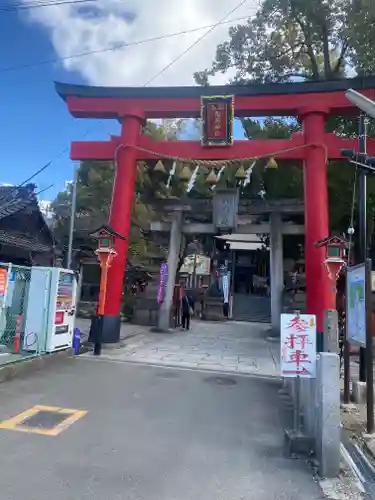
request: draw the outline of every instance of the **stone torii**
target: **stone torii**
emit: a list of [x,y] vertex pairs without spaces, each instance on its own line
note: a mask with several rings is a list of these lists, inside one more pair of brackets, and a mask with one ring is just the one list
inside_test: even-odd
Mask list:
[[267,202],[255,204],[252,208],[250,203],[246,208],[247,216],[267,215],[270,221],[261,223],[249,223],[238,218],[238,207],[233,205],[234,212],[230,214],[230,226],[221,224],[220,199],[236,196],[234,190],[219,190],[215,193],[217,202],[213,201],[213,205],[217,207],[214,211],[214,219],[212,223],[190,222],[184,222],[184,214],[188,214],[197,210],[198,200],[180,202],[175,200],[159,201],[159,205],[163,205],[171,214],[171,221],[165,222],[156,221],[151,223],[150,228],[153,232],[169,233],[168,270],[168,281],[164,301],[160,309],[158,328],[164,330],[168,328],[173,304],[173,287],[179,259],[180,249],[183,234],[206,234],[217,235],[219,230],[233,230],[232,234],[225,237],[225,233],[220,237],[229,241],[246,241],[246,236],[264,234],[270,235],[271,324],[274,333],[278,334],[280,330],[280,315],[282,311],[282,297],[284,282],[283,267],[284,263],[283,254],[283,235],[304,235],[304,225],[282,222],[282,215],[288,214],[303,213],[303,203],[289,199],[289,203]]

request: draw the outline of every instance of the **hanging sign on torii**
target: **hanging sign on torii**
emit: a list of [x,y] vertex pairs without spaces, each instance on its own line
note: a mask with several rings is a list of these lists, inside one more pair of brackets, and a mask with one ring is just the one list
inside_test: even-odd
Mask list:
[[201,103],[202,134],[201,143],[202,146],[211,146],[215,147],[222,146],[226,147],[233,145],[234,101],[234,96],[201,96]]
[[216,189],[213,198],[213,221],[214,225],[217,229],[226,230],[235,229],[237,226],[238,213],[239,195],[238,189]]

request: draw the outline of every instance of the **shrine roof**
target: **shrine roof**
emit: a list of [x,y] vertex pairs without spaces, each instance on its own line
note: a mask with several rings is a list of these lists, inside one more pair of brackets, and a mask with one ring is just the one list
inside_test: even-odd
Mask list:
[[127,239],[115,231],[109,226],[106,224],[104,224],[92,231],[89,236],[94,239],[98,239],[105,238],[109,236],[111,236],[116,237],[123,240]]
[[17,247],[26,250],[36,252],[51,252],[54,247],[54,241],[53,236],[40,210],[35,192],[35,185],[29,184],[21,187],[9,186],[0,186],[0,198],[1,202],[0,211],[0,243],[12,247]]
[[37,206],[37,201],[34,190],[35,186],[32,184],[20,187],[12,186],[0,186],[0,198],[1,202],[0,209],[0,220],[22,210],[28,209],[30,211],[35,211]]
[[286,83],[255,83],[239,85],[207,86],[209,87],[195,86],[155,87],[110,87],[78,85],[60,82],[55,82],[55,88],[59,96],[65,100],[69,97],[96,98],[164,98],[194,98],[205,96],[225,95],[246,96],[294,94],[322,93],[346,91],[351,88],[357,91],[375,89],[375,74],[371,76],[329,80]]
[[346,240],[343,239],[338,236],[334,235],[332,235],[330,236],[325,238],[317,242],[315,246],[318,248],[322,246],[325,246],[329,244],[340,244],[345,245],[347,244]]
[[0,243],[7,246],[12,247],[16,247],[21,249],[38,253],[48,252],[52,252],[52,244],[47,244],[39,240],[36,235],[25,234],[21,232],[0,229]]

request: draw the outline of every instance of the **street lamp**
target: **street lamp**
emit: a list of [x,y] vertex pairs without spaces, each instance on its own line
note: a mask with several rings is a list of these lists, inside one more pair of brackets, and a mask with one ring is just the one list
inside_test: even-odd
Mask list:
[[369,173],[375,172],[375,157],[370,156],[365,153],[359,153],[354,150],[341,149],[341,155],[346,157],[350,163],[360,167]]
[[[358,219],[359,236],[358,240],[359,246],[359,250],[356,255],[356,263],[360,264],[365,262],[368,256],[367,227],[367,174],[375,172],[375,158],[369,156],[366,152],[366,142],[365,119],[361,113],[359,127],[359,146],[360,152],[353,150],[342,149],[341,154],[348,159],[349,162],[359,168],[358,181]],[[361,346],[359,360],[359,379],[362,383],[366,381],[366,349]]]
[[360,109],[365,113],[372,118],[375,118],[375,102],[370,99],[362,94],[352,89],[348,89],[345,94],[346,98],[353,104]]

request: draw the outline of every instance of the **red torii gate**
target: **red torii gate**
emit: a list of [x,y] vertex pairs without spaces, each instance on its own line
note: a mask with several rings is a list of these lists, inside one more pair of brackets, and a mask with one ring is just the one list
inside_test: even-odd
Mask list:
[[[316,314],[318,331],[323,332],[323,311],[333,306],[331,286],[322,263],[325,257],[324,248],[316,248],[315,243],[329,235],[326,165],[328,159],[341,159],[340,149],[355,149],[358,141],[338,137],[325,132],[325,119],[331,115],[355,115],[359,112],[345,97],[345,91],[350,88],[360,91],[371,98],[375,99],[375,76],[336,81],[237,86],[150,88],[123,88],[93,87],[56,83],[56,90],[65,101],[71,114],[79,118],[115,118],[121,121],[121,135],[104,142],[72,142],[71,160],[116,160],[117,165],[111,210],[110,225],[117,232],[127,238],[130,230],[136,175],[136,162],[140,160],[159,159],[164,156],[205,160],[228,160],[266,156],[274,156],[277,151],[289,151],[275,155],[279,159],[297,159],[304,161],[305,213],[305,256],[306,266],[307,312]],[[170,118],[196,118],[200,116],[202,95],[207,96],[234,95],[235,117],[258,116],[299,116],[303,123],[303,133],[295,133],[290,140],[263,140],[235,141],[231,147],[202,147],[198,141],[155,141],[141,134],[141,127],[145,119]],[[120,310],[128,241],[117,239],[116,250],[118,254],[109,271],[104,318],[105,338],[109,341],[118,341],[120,326]],[[369,140],[368,153],[375,155],[375,142]]]

